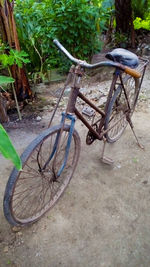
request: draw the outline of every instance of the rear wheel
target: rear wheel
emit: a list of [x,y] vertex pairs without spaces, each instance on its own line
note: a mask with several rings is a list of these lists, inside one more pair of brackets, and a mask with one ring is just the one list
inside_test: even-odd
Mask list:
[[80,139],[78,133],[74,130],[68,157],[68,158],[65,166],[59,177],[57,175],[64,161],[64,159],[70,127],[65,125],[59,141],[59,146],[55,158],[55,146],[57,137],[60,132],[61,127],[60,125],[50,128],[45,131],[34,140],[27,148],[21,156],[23,166],[23,170],[19,172],[14,168],[7,183],[4,198],[4,214],[9,223],[13,225],[26,225],[36,221],[50,209],[53,207],[56,202],[60,197],[66,188],[71,179],[78,161],[80,149]]
[[[118,140],[123,133],[128,123],[127,120],[127,112],[129,116],[132,116],[137,100],[138,93],[137,92],[139,87],[138,80],[137,80],[132,77],[128,76],[125,81],[124,84],[126,90],[127,98],[125,96],[124,91],[121,85],[119,85],[112,98],[109,104],[104,127],[106,131],[106,129],[110,129],[106,134],[105,136],[107,140],[107,142],[112,143]],[[128,102],[129,100],[129,105],[128,107]],[[128,97],[128,101],[127,100]]]
[[138,78],[134,78],[134,77],[129,76],[126,78],[126,82],[125,80],[124,84],[127,94],[129,100],[130,110],[131,108],[131,113],[132,115],[135,108],[138,98],[139,92],[139,84],[140,80]]

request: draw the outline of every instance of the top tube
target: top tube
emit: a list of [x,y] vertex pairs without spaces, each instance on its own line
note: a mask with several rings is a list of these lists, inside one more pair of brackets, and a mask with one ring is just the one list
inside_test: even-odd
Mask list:
[[85,61],[81,60],[78,59],[74,57],[67,51],[65,47],[63,47],[61,43],[56,39],[54,39],[53,42],[57,47],[57,48],[61,51],[74,63],[81,66],[82,67],[89,69],[95,69],[99,67],[108,66],[118,68],[122,70],[124,70],[124,66],[121,64],[116,62],[110,61],[105,61],[99,62],[95,64],[90,64]]

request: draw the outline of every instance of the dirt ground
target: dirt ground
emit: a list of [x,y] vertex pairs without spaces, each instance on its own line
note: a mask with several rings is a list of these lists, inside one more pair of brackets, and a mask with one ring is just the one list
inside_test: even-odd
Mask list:
[[[133,120],[138,138],[145,148],[144,151],[137,146],[134,136],[128,126],[123,135],[119,141],[106,147],[106,155],[114,159],[114,164],[110,166],[101,163],[100,158],[102,147],[102,142],[97,141],[90,146],[86,146],[85,139],[87,131],[83,125],[78,121],[76,127],[80,134],[82,141],[81,153],[78,166],[69,186],[55,207],[49,212],[38,222],[28,227],[15,230],[7,222],[3,214],[3,199],[5,187],[12,165],[9,161],[6,161],[0,154],[0,260],[0,266],[23,267],[56,267],[60,266],[67,267],[75,267],[80,266],[87,267],[117,267],[136,266],[146,267],[150,266],[150,70],[148,68],[143,85],[139,103],[133,118]],[[19,154],[24,150],[27,145],[31,142],[48,122],[48,108],[42,113],[36,113],[35,125],[33,118],[31,124],[20,127],[8,127],[7,129],[12,140]]]

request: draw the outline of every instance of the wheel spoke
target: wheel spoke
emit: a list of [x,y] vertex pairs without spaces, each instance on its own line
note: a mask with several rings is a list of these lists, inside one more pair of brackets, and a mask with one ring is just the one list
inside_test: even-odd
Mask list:
[[[14,225],[14,221],[18,224],[27,224],[32,222],[38,219],[47,211],[52,207],[59,198],[67,186],[73,174],[76,165],[78,160],[80,143],[79,138],[76,132],[73,133],[73,135],[67,162],[60,176],[55,178],[64,160],[68,138],[68,134],[69,126],[64,128],[59,141],[59,146],[57,150],[56,156],[56,160],[54,160],[54,156],[50,161],[48,160],[52,152],[58,132],[60,132],[60,127],[53,131],[49,128],[50,134],[46,135],[43,134],[43,138],[40,142],[38,138],[34,140],[35,145],[34,147],[32,143],[32,150],[29,146],[27,149],[27,153],[25,150],[25,161],[24,158],[24,153],[22,156],[23,166],[23,170],[19,172],[12,173],[11,176],[14,175],[12,183],[12,177],[10,177],[11,182],[8,181],[8,191],[4,194],[9,194],[9,192],[12,192],[9,197],[7,201],[7,211],[9,206],[9,213],[12,215],[8,217],[4,207],[5,217]],[[41,168],[45,165],[44,169]]]
[[[111,129],[107,132],[106,137],[108,142],[114,142],[120,137],[127,125],[126,114],[126,112],[129,112],[130,117],[131,116],[134,110],[136,95],[136,91],[137,89],[135,85],[135,81],[133,77],[128,77],[124,83],[125,88],[126,92],[127,98],[126,97],[123,89],[121,85],[116,89],[116,93],[114,93],[114,95],[111,100],[109,110],[111,110],[110,113],[109,117],[107,117],[107,122],[105,126],[106,129]],[[128,104],[129,102],[130,109],[128,108]],[[118,94],[117,92],[118,89]]]

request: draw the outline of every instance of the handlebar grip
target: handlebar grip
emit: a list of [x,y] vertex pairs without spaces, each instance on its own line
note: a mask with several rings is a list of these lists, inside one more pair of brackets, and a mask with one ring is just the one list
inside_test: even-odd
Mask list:
[[128,74],[136,78],[140,78],[141,76],[140,72],[137,71],[128,67],[125,67],[124,71]]

